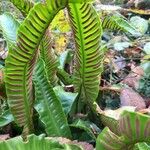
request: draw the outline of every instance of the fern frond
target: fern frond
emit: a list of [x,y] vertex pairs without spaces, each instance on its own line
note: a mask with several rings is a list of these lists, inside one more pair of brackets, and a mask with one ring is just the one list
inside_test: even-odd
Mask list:
[[18,33],[17,44],[10,49],[9,52],[6,62],[5,77],[6,89],[8,100],[9,106],[13,114],[15,119],[19,126],[26,127],[25,130],[28,132],[32,132],[32,108],[33,104],[32,87],[32,76],[34,65],[36,61],[36,57],[38,53],[37,50],[41,40],[49,24],[60,9],[64,8],[67,2],[65,0],[60,2],[59,0],[54,0],[56,1],[50,1],[50,7],[44,4],[39,3],[34,6],[30,12],[28,16],[24,21],[19,28]]
[[114,15],[109,15],[104,18],[102,24],[103,29],[107,29],[115,31],[121,31],[127,33],[129,33],[134,36],[141,36],[141,33],[138,32],[135,28],[136,27],[134,27],[121,15],[116,14]]
[[46,65],[45,64],[47,75],[48,75],[48,79],[53,86],[56,85],[56,84],[58,80],[57,76],[56,75],[58,64],[58,60],[56,55],[55,54],[53,49],[52,48],[52,42],[50,32],[49,30],[46,30],[46,32],[44,36],[40,45],[40,51],[41,57],[44,61]]
[[73,32],[74,32],[74,37],[76,45],[75,60],[75,76],[74,81],[75,91],[79,93],[79,97],[85,101],[89,103],[93,103],[96,99],[98,95],[99,91],[100,75],[102,71],[101,64],[102,57],[100,49],[101,34],[102,32],[101,26],[101,22],[95,10],[91,4],[89,3],[69,3],[68,8],[71,23]]
[[34,5],[34,3],[30,0],[8,0],[13,3],[13,5],[17,7],[22,13],[25,17],[29,12],[30,10]]
[[56,96],[52,86],[51,85],[48,80],[48,77],[46,73],[46,65],[44,65],[44,61],[41,59],[39,59],[35,69],[34,76],[35,91],[36,105],[35,107],[40,116],[41,121],[45,124],[46,128],[46,131],[49,136],[57,136],[57,137],[61,136],[66,137],[70,137],[70,131],[65,114],[64,113],[60,101],[57,96]]

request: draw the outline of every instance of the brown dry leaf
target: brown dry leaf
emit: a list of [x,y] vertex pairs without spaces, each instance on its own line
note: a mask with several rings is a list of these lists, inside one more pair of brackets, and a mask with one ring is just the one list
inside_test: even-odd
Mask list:
[[146,114],[150,114],[150,108],[146,108],[148,109],[142,109],[138,111],[139,113]]
[[121,92],[120,96],[121,106],[131,106],[136,107],[137,110],[145,109],[146,107],[146,105],[144,99],[137,93],[133,90],[129,88],[124,88]]
[[140,56],[140,52],[143,50],[139,47],[135,46],[131,48],[126,48],[126,51],[124,53],[128,55],[129,57],[133,56],[134,58]]
[[135,89],[139,88],[138,87],[138,83],[140,79],[144,74],[144,73],[143,69],[139,66],[137,67],[135,67],[132,71],[122,82],[123,83],[128,85],[129,86],[134,88]]
[[0,38],[0,53],[2,50],[3,52],[5,48],[4,39]]
[[64,144],[68,144],[72,141],[71,140],[63,137],[47,137],[47,139],[52,140],[58,141],[59,143]]
[[124,68],[126,67],[126,62],[125,62],[123,57],[122,56],[118,57],[120,56],[116,56],[112,61],[113,68],[114,68],[113,72],[117,73],[118,72]]
[[5,135],[0,135],[0,141],[2,141],[6,140],[10,138],[9,134],[3,134]]
[[143,97],[145,101],[147,108],[149,107],[150,109],[150,98],[148,97]]
[[0,51],[0,59],[6,59],[8,54],[8,51]]

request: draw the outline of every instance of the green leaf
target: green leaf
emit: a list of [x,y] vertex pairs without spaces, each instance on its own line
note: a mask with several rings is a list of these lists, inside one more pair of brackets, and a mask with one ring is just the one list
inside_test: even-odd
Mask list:
[[9,110],[7,110],[3,112],[1,116],[0,114],[0,127],[1,127],[5,126],[14,121],[14,120],[13,116]]
[[20,1],[16,0],[8,0],[11,2],[21,11],[24,16],[26,16],[29,12],[32,7],[33,7],[34,3],[30,0],[18,0]]
[[[49,80],[51,83],[51,84],[55,85],[58,79],[57,78],[56,73],[56,69],[58,65],[58,61],[52,49],[52,46],[51,41],[50,34],[49,30],[47,30],[44,37],[42,41],[41,40],[40,49],[41,55],[46,64],[46,68],[48,76],[49,76]],[[11,0],[12,3],[26,16],[29,12],[32,7],[33,7],[34,3],[28,0],[22,0],[22,1],[18,3],[19,2],[15,0]]]
[[71,85],[73,82],[73,77],[69,74],[63,69],[58,68],[57,73],[57,75],[61,82],[63,82],[63,84],[67,85]]
[[145,19],[140,17],[141,16],[134,16],[132,17],[131,17],[130,21],[132,26],[134,26],[137,30],[138,31],[143,34],[145,34],[147,32],[149,25],[148,20]]
[[23,142],[22,138],[21,137],[17,137],[10,139],[6,141],[0,141],[0,149],[7,150],[13,150],[11,149],[20,150],[82,150],[81,148],[76,145],[66,144],[61,144],[54,139],[45,138],[44,135],[37,136],[35,135],[30,135],[29,137],[28,135],[27,142]]
[[56,75],[58,64],[58,60],[55,54],[53,49],[52,48],[52,41],[50,35],[51,37],[50,31],[48,30],[46,30],[46,32],[44,36],[40,45],[40,50],[41,58],[44,60],[45,64],[45,68],[48,78],[48,79],[53,86],[55,86],[57,83],[58,79]]
[[97,139],[97,144],[96,149],[99,150],[99,149],[104,150],[111,149],[116,150],[120,150],[127,149],[132,150],[137,142],[150,142],[150,128],[149,130],[150,122],[150,118],[148,115],[144,115],[139,113],[133,112],[129,112],[125,110],[121,116],[118,122],[119,122],[119,126],[117,127],[120,132],[119,135],[114,133],[107,127],[101,132]]
[[144,47],[143,51],[148,55],[150,55],[150,42],[149,42],[145,44]]
[[19,27],[19,22],[10,14],[9,13],[5,13],[5,14],[0,15],[0,30],[2,30],[4,37],[8,45],[8,47],[9,47],[14,44],[16,43],[17,37],[17,31]]
[[59,59],[60,64],[59,67],[61,69],[65,69],[65,65],[66,63],[70,63],[71,59],[72,61],[73,55],[73,51],[69,50],[68,50],[64,51],[64,52],[60,54]]
[[78,128],[84,130],[91,138],[95,140],[96,138],[94,134],[91,129],[91,125],[90,122],[81,120],[82,119],[79,119],[77,120],[70,125],[72,127]]
[[65,65],[70,63],[73,57],[73,51],[69,50],[65,51],[59,56],[59,66],[57,71],[57,75],[62,82],[66,85],[69,85],[73,83],[73,79],[72,75],[68,74],[64,69],[65,69]]
[[134,36],[136,37],[141,36],[141,33],[133,26],[124,18],[126,17],[123,17],[123,16],[119,14],[115,14],[115,15],[106,16],[103,21],[102,24],[103,29],[108,29],[112,30],[121,31],[128,33],[129,33]]
[[119,120],[119,126],[121,134],[122,135],[126,137],[129,144],[130,143],[134,143],[134,142],[136,143],[142,141],[149,142],[150,140],[150,116],[142,114],[136,112],[132,112],[124,111]]
[[45,124],[47,134],[50,136],[57,136],[70,137],[70,130],[68,125],[67,120],[63,111],[60,101],[53,90],[52,86],[51,85],[48,81],[47,75],[45,72],[45,67],[44,62],[40,59],[37,64],[35,70],[34,75],[35,93],[36,103],[35,107],[40,116],[41,121]]
[[118,109],[114,110],[109,109],[102,112],[104,113],[101,115],[101,119],[102,123],[104,126],[108,126],[111,131],[116,134],[118,135],[122,134],[120,133],[119,124],[119,120],[122,113],[126,110],[132,112],[136,111],[135,110],[135,107],[125,106]]
[[95,0],[69,0],[69,3],[78,3],[91,2]]
[[6,60],[5,79],[6,90],[8,99],[9,106],[14,116],[15,120],[18,124],[19,126],[24,127],[24,133],[27,133],[32,132],[33,128],[32,121],[33,96],[32,87],[32,74],[35,62],[36,62],[36,57],[38,53],[38,47],[43,36],[46,30],[56,14],[60,11],[59,10],[65,7],[67,3],[66,0],[62,1],[57,0],[55,1],[49,1],[48,5],[40,3],[36,4],[35,5],[31,10],[27,17],[20,26],[18,31],[17,44],[10,49],[9,52],[8,56]]
[[127,149],[125,148],[125,144],[121,138],[113,133],[113,132],[110,131],[108,127],[105,127],[98,137],[96,143],[96,150],[122,150],[125,149],[123,150]]
[[54,90],[55,93],[59,98],[61,102],[63,108],[66,115],[68,115],[69,111],[70,112],[74,102],[78,94],[76,93],[66,92],[63,87],[59,86],[55,87]]
[[150,149],[150,145],[147,145],[149,144],[142,142],[144,143],[137,143],[134,148],[134,150],[149,150]]
[[101,23],[99,18],[95,10],[91,4],[89,3],[69,3],[68,8],[72,29],[74,33],[74,37],[76,45],[75,58],[75,74],[74,81],[75,91],[80,93],[79,94],[79,98],[80,102],[82,100],[87,103],[93,103],[96,99],[98,95],[99,91],[100,75],[102,72],[101,65],[102,61],[100,47],[100,40],[102,31],[101,28]]

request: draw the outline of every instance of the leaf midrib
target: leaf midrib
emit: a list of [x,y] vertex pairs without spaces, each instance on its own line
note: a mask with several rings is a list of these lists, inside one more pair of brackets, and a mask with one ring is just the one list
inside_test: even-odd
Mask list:
[[84,46],[84,42],[83,33],[81,29],[82,25],[81,21],[82,23],[80,16],[79,18],[79,14],[81,17],[81,13],[80,15],[78,9],[77,11],[77,6],[76,5],[78,4],[72,4],[73,7],[76,15],[76,19],[78,27],[81,27],[79,28],[78,28],[79,34],[80,38],[81,36],[80,41],[81,39],[80,44],[81,42],[80,48],[82,52],[82,68],[81,66],[82,70],[82,74],[79,76],[82,76],[81,80],[82,79],[81,87],[82,86],[83,86],[85,90],[84,84],[85,80],[85,75],[84,77],[85,71],[85,57]]

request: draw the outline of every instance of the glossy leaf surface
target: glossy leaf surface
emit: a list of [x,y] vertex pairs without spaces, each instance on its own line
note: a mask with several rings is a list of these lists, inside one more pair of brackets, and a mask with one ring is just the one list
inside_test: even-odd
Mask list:
[[72,29],[74,33],[74,37],[76,46],[75,63],[75,76],[74,81],[75,91],[80,93],[79,94],[79,99],[83,99],[83,100],[88,102],[89,103],[93,103],[96,99],[98,95],[99,87],[99,81],[100,75],[102,71],[101,66],[101,60],[100,43],[101,31],[102,33],[101,27],[101,23],[97,14],[93,7],[90,3],[69,3],[68,9],[71,23]]
[[70,137],[70,130],[67,121],[66,117],[63,111],[62,106],[59,99],[58,98],[55,94],[51,85],[48,81],[48,79],[47,75],[45,71],[45,67],[44,62],[40,59],[37,64],[35,70],[34,75],[35,93],[36,103],[35,107],[40,116],[41,121],[45,124],[47,134],[50,136],[57,136]]

